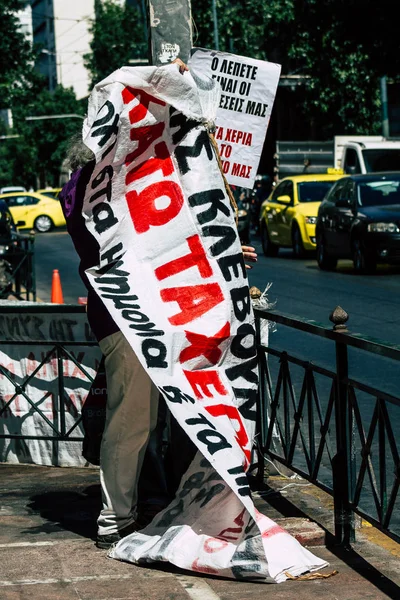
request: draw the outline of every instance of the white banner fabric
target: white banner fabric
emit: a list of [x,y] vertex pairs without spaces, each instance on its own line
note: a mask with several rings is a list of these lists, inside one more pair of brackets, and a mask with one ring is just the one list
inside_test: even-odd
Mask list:
[[196,77],[216,79],[219,83],[221,90],[216,119],[216,138],[222,163],[223,171],[227,180],[230,184],[252,189],[255,181],[280,75],[281,66],[277,64],[228,53],[195,48],[188,64]]
[[88,115],[83,130],[85,144],[96,154],[96,164],[85,194],[83,210],[88,231],[97,239],[100,250],[100,264],[86,271],[91,283],[168,403],[168,407],[200,451],[185,477],[174,501],[142,532],[130,535],[112,549],[110,556],[126,561],[168,561],[184,568],[238,578],[256,577],[266,581],[283,581],[285,570],[294,575],[326,565],[254,509],[246,474],[250,463],[256,415],[257,365],[254,324],[245,266],[232,210],[206,126],[215,116],[216,87],[208,91],[197,86],[190,73],[180,74],[177,65],[162,67],[122,68],[98,84],[90,95]]
[[[88,325],[85,313],[61,313],[37,311],[37,304],[28,302],[17,302],[18,307],[15,312],[10,311],[11,302],[3,301],[0,305],[0,425],[0,447],[0,462],[77,467],[89,466],[82,456],[82,442],[61,440],[61,433],[71,433],[67,437],[77,440],[83,438],[83,428],[79,421],[82,407],[90,387],[90,377],[94,377],[98,369],[101,353],[97,345],[84,345],[94,341]],[[56,344],[65,344],[66,353],[57,356]],[[65,394],[61,397],[59,384],[61,367]],[[8,311],[1,312],[1,305],[7,305]]]

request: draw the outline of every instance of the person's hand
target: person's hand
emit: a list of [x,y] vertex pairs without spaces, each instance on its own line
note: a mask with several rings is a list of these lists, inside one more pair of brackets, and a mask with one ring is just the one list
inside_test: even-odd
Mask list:
[[[255,253],[255,249],[254,247],[242,245],[242,250],[244,258],[244,261],[257,262],[257,254]],[[251,268],[253,267],[245,262],[245,266],[248,269],[253,269]]]
[[177,58],[170,64],[178,64],[180,73],[182,74],[186,71],[189,71],[189,69],[187,65],[179,58]]

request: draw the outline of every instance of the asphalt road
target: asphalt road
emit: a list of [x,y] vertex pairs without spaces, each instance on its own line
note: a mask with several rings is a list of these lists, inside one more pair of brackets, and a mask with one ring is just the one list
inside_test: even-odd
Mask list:
[[[323,272],[319,270],[315,259],[296,260],[289,249],[281,250],[277,258],[268,258],[263,255],[259,239],[253,236],[253,241],[258,253],[258,262],[249,273],[249,282],[263,290],[269,282],[273,284],[268,295],[271,301],[276,301],[276,308],[280,311],[316,321],[329,326],[329,314],[338,305],[345,309],[349,315],[348,327],[354,332],[358,332],[394,343],[400,343],[400,315],[399,304],[400,282],[400,267],[379,266],[377,274],[370,276],[354,275],[351,261],[340,261],[336,272]],[[85,296],[86,292],[78,273],[78,259],[68,233],[62,230],[37,235],[35,245],[37,289],[38,297],[43,301],[50,301],[53,268],[58,269],[60,273],[65,303],[76,303],[79,296]]]
[[[273,283],[268,295],[269,300],[276,303],[276,308],[285,313],[313,320],[328,327],[332,326],[329,320],[330,312],[339,305],[349,313],[348,329],[352,332],[400,345],[400,312],[399,307],[400,267],[380,266],[374,276],[362,276],[354,274],[351,261],[340,261],[336,272],[322,272],[313,257],[302,260],[295,260],[290,249],[281,250],[277,258],[268,258],[263,255],[259,238],[253,236],[253,242],[258,254],[258,261],[249,272],[249,282],[263,291],[268,284]],[[62,230],[37,235],[35,245],[37,289],[38,298],[46,303],[50,301],[53,268],[59,270],[65,303],[77,303],[79,296],[86,296],[86,290],[78,275],[78,259],[68,233]],[[271,345],[330,368],[334,365],[335,353],[331,342],[279,326],[276,332],[270,336]],[[356,351],[350,350],[351,375],[359,377],[368,372],[368,384],[382,385],[386,391],[397,393],[399,381],[397,363]]]
[[[399,308],[400,268],[380,266],[374,276],[355,276],[350,261],[341,261],[336,272],[323,272],[319,270],[315,259],[295,260],[290,250],[282,250],[277,258],[267,258],[263,255],[259,239],[253,237],[253,243],[259,255],[258,262],[249,273],[249,282],[263,291],[268,284],[273,283],[268,295],[279,311],[309,319],[332,328],[328,315],[338,304],[349,313],[348,327],[351,332],[400,345],[400,313]],[[77,303],[78,296],[86,296],[86,291],[79,278],[77,257],[67,231],[58,231],[36,236],[36,269],[38,297],[43,301],[50,302],[52,269],[59,269],[65,303]],[[335,365],[335,348],[332,342],[279,325],[274,333],[270,333],[270,346],[279,350],[286,350],[291,355],[301,359],[311,361],[320,366],[333,370]],[[357,350],[349,349],[349,375],[353,378],[399,398],[400,371],[398,362]],[[376,399],[368,393],[356,392],[363,426],[368,432]],[[323,412],[325,412],[329,395],[331,381],[326,377],[316,376],[316,384]],[[400,405],[387,403],[394,440],[400,440]],[[291,375],[295,393],[299,397],[304,374],[304,370],[298,367],[291,367]],[[269,362],[272,375],[275,382],[279,367],[279,361],[270,357]],[[373,505],[371,493],[367,491],[364,495],[368,510]],[[376,468],[380,453],[373,451],[372,460]],[[386,455],[390,472],[391,457],[388,444]],[[304,462],[304,455],[300,448],[299,465]],[[358,440],[359,452],[361,447]]]

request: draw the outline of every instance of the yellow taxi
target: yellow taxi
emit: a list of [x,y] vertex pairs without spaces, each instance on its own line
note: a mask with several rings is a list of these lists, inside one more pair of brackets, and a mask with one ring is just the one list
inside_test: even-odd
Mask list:
[[277,256],[280,247],[291,247],[295,256],[299,258],[305,256],[308,251],[316,251],[315,226],[317,219],[319,205],[334,182],[343,176],[343,171],[339,169],[329,169],[326,174],[312,174],[298,175],[284,178],[276,185],[268,198],[263,202],[260,212],[260,229],[263,251],[266,256]]
[[0,194],[0,198],[4,200],[7,204],[18,229],[35,229],[37,232],[44,233],[49,231],[55,227],[63,226],[66,224],[62,209],[59,201],[36,192],[20,192],[14,193]]
[[54,188],[49,187],[45,188],[36,190],[36,193],[38,193],[42,195],[48,196],[48,197],[57,199],[60,192],[62,188]]

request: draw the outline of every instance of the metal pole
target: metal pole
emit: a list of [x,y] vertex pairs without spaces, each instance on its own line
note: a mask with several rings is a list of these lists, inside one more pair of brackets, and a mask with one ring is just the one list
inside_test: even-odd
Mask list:
[[382,107],[382,133],[383,137],[387,138],[390,136],[389,127],[388,107],[387,88],[387,77],[383,76],[380,80],[381,99]]
[[212,0],[212,13],[213,17],[214,35],[214,48],[215,50],[219,50],[219,41],[218,26],[217,9],[216,4],[216,0]]
[[351,470],[350,466],[351,454],[351,435],[349,431],[347,377],[348,379],[348,356],[346,344],[336,340],[336,372],[337,370],[335,409],[336,435],[336,455],[332,458],[335,534],[336,543],[348,547],[355,540],[354,527],[354,517],[349,503],[350,495],[350,482]]

